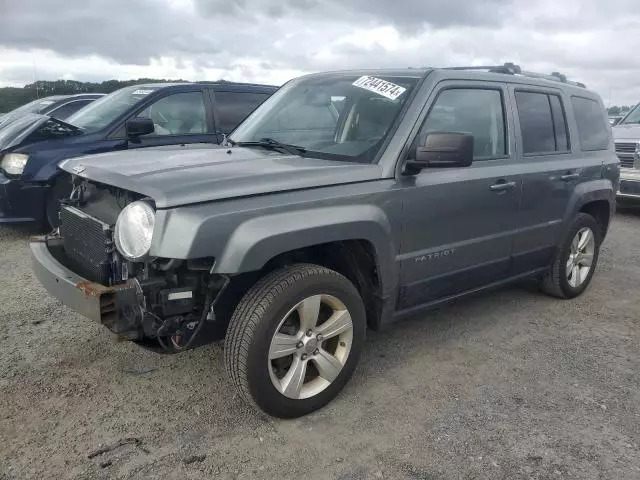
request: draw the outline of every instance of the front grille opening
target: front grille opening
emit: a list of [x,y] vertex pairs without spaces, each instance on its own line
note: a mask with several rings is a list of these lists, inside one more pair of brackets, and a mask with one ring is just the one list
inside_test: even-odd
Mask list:
[[630,153],[632,154],[636,152],[637,144],[635,143],[625,143],[619,142],[621,143],[615,143],[615,149],[617,153]]
[[618,155],[621,167],[630,168],[634,168],[634,156],[636,152],[638,147],[638,143],[626,142],[615,142],[615,150]]

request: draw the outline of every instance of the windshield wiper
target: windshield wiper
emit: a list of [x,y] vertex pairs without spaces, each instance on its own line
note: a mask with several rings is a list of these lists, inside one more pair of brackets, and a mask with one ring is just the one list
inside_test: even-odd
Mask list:
[[235,146],[246,147],[256,146],[274,150],[276,150],[291,154],[292,155],[302,156],[306,152],[306,148],[299,146],[288,144],[283,143],[276,140],[272,138],[263,138],[259,141],[243,142],[234,142],[231,144]]

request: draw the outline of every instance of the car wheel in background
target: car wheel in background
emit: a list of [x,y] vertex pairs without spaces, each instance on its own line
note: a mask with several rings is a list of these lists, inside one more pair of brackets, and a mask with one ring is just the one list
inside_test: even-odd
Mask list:
[[65,174],[60,174],[55,180],[49,189],[46,199],[45,208],[45,216],[43,228],[49,231],[56,229],[59,225],[60,200],[69,198],[72,190],[72,181],[70,176]]

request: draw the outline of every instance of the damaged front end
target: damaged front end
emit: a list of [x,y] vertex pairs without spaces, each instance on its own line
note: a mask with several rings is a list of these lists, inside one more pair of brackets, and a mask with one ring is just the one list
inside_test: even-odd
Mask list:
[[47,290],[66,305],[85,316],[102,324],[121,338],[158,346],[166,351],[177,351],[223,338],[225,326],[218,322],[215,307],[230,280],[225,276],[211,273],[216,260],[209,258],[186,260],[146,257],[134,261],[125,257],[116,246],[116,224],[123,210],[132,203],[142,201],[139,195],[75,177],[71,198],[61,204],[59,229],[46,236],[32,238],[30,243],[36,276]]

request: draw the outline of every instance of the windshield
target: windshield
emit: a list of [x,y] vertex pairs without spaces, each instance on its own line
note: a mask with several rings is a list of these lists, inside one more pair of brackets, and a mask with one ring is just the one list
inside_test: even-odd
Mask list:
[[631,110],[623,120],[618,123],[620,124],[639,124],[640,122],[640,104],[638,104]]
[[158,87],[150,87],[132,86],[118,90],[97,100],[82,108],[65,120],[68,123],[80,128],[86,132],[90,132],[97,131],[107,126],[141,100],[147,95],[155,91]]
[[54,100],[48,99],[38,99],[21,106],[9,112],[5,115],[0,118],[0,122],[5,123],[17,118],[23,115],[30,113],[41,113],[54,103]]
[[304,78],[284,86],[250,115],[229,137],[231,141],[241,145],[247,142],[261,142],[265,139],[299,147],[304,150],[303,156],[369,163],[374,160],[400,111],[418,80],[414,77],[360,76],[342,74]]

